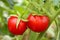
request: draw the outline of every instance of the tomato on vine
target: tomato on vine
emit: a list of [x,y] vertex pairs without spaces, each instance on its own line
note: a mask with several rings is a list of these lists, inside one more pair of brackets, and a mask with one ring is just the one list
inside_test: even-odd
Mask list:
[[11,16],[8,20],[8,30],[14,35],[22,35],[25,31],[27,29],[26,24],[26,22],[22,20],[20,20],[18,26],[15,25],[17,25],[18,17],[16,16]]
[[42,16],[36,15],[33,16],[31,13],[28,18],[28,20],[27,24],[30,29],[35,32],[43,32],[48,28],[49,22],[49,18],[46,16],[44,16],[40,15]]

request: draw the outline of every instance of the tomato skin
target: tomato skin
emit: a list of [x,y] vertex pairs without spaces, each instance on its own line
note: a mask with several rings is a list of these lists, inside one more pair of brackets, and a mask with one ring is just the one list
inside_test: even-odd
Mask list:
[[21,20],[20,21],[17,27],[16,26],[18,19],[19,18],[15,16],[11,16],[8,20],[8,30],[14,35],[22,35],[24,33],[27,28],[26,26],[26,22],[25,22]]
[[28,20],[29,20],[27,24],[30,29],[35,32],[43,32],[48,28],[49,22],[50,21],[48,17],[46,16],[42,16],[34,15],[34,17],[31,13],[28,18]]

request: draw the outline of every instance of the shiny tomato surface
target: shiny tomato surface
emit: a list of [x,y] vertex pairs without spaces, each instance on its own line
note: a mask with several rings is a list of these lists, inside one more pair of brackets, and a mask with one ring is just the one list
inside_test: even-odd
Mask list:
[[35,15],[33,16],[31,13],[28,18],[28,23],[27,24],[30,29],[35,32],[43,32],[48,28],[49,22],[49,18],[47,16],[43,16]]
[[27,23],[21,20],[19,22],[17,27],[16,24],[17,26],[18,17],[14,16],[11,16],[8,20],[8,30],[14,35],[22,35],[25,31],[27,29],[26,24]]

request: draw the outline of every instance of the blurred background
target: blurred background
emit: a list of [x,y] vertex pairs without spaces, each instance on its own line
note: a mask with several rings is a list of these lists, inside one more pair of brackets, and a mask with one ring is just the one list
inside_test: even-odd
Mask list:
[[[30,8],[30,6],[29,7],[26,6],[31,4],[29,4],[29,0],[0,0],[0,40],[28,40],[28,37],[29,37],[29,40],[35,40],[36,33],[33,32],[30,34],[30,38],[29,35],[26,34],[26,35],[22,36],[21,35],[16,37],[15,35],[13,35],[9,32],[9,30],[8,30],[7,22],[10,15],[14,15],[18,13],[14,11],[20,11],[20,13],[22,13],[21,11],[23,10],[21,9],[23,5],[23,7],[27,7],[27,8],[30,8],[29,10],[30,13],[31,11],[37,11],[37,9],[36,10],[35,9],[32,9],[34,7]],[[55,21],[52,22],[49,28],[48,28],[48,30],[46,31],[46,33],[42,39],[42,40],[60,40],[60,14],[56,17]],[[55,13],[54,13],[54,10],[59,10],[60,9],[60,0],[40,0],[40,1],[38,0],[41,6],[41,7],[44,5],[44,3],[46,3],[46,5],[45,6],[47,6],[47,9],[48,11],[46,11],[54,15]],[[49,7],[51,6],[52,7],[52,9],[49,10]],[[27,16],[28,14],[26,13],[25,15]],[[41,13],[45,13],[41,11]],[[36,0],[33,0],[32,2]],[[34,5],[37,5],[37,4],[34,4]],[[53,5],[53,6],[51,6],[51,5]],[[53,8],[55,9],[53,10]],[[39,13],[38,11],[37,13]],[[24,37],[23,39],[22,37]],[[50,4],[52,4],[50,5]],[[39,5],[38,5],[39,6]],[[47,5],[48,5],[48,6]],[[20,6],[21,6],[21,7]],[[34,38],[33,38],[34,37]]]

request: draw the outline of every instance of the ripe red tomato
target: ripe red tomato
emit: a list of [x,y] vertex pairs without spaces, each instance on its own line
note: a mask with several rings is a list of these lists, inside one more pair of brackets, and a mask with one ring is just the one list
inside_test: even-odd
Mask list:
[[48,28],[49,22],[49,18],[46,16],[42,16],[34,15],[34,17],[31,13],[28,18],[28,23],[27,24],[30,29],[35,32],[43,32]]
[[8,30],[14,35],[22,35],[25,31],[27,29],[26,24],[27,23],[21,20],[20,21],[18,25],[19,26],[16,26],[18,19],[19,18],[15,16],[11,16],[8,20]]

